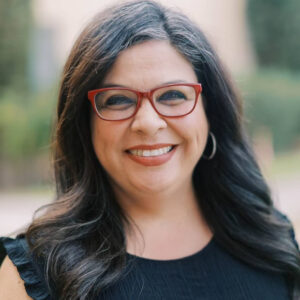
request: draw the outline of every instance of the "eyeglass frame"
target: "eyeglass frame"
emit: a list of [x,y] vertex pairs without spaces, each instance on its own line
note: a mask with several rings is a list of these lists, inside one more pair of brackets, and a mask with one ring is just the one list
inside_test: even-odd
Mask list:
[[[173,83],[175,84],[170,84],[159,86],[147,91],[139,91],[134,89],[123,87],[109,87],[92,90],[88,91],[88,99],[91,103],[95,112],[96,112],[97,116],[103,120],[108,121],[120,121],[127,120],[135,116],[140,108],[141,104],[143,98],[147,98],[155,111],[159,116],[169,118],[177,118],[185,116],[193,112],[195,108],[202,90],[202,85],[199,83]],[[195,102],[193,108],[189,112],[182,115],[170,116],[162,114],[157,110],[153,101],[153,96],[154,92],[162,88],[171,87],[173,86],[189,86],[194,88],[195,94]],[[95,97],[98,93],[103,92],[110,90],[124,90],[132,92],[137,95],[137,102],[135,110],[131,116],[126,118],[113,120],[104,118],[105,117],[101,116],[96,107],[95,101]]]

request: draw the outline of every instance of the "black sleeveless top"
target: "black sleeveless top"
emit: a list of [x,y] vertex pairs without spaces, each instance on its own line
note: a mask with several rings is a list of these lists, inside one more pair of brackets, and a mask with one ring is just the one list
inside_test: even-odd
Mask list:
[[[281,275],[257,269],[235,258],[219,245],[213,237],[210,242],[200,251],[190,256],[172,260],[159,260],[147,259],[127,254],[127,268],[124,273],[125,274],[117,283],[103,291],[96,300],[134,300],[138,299],[145,300],[167,299],[178,300],[264,300],[291,300],[287,279]],[[51,298],[42,272],[43,268],[29,253],[28,246],[24,238],[13,239],[9,238],[1,238],[2,248],[16,266],[21,277],[24,281],[26,290],[29,296],[36,300],[48,300],[56,298]],[[298,249],[298,245],[294,238],[294,232],[291,234]]]

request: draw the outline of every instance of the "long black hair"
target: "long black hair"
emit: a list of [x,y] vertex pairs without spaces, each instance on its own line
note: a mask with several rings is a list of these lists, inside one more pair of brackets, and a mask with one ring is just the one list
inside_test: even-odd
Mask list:
[[282,219],[274,207],[268,188],[256,162],[243,127],[242,106],[217,56],[198,27],[183,14],[164,7],[154,1],[142,0],[120,4],[110,8],[97,15],[83,31],[75,43],[64,68],[58,102],[57,121],[55,134],[54,161],[57,195],[57,199],[42,217],[37,218],[29,228],[26,234],[27,240],[34,255],[43,259],[45,263],[46,281],[57,299],[91,299],[100,293],[102,289],[118,280],[126,263],[126,242],[124,232],[124,225],[129,223],[115,198],[105,171],[97,159],[92,146],[90,128],[90,105],[87,99],[87,91],[98,87],[122,50],[149,40],[164,40],[170,42],[192,65],[199,81],[203,86],[203,94],[206,114],[212,131],[218,141],[218,151],[212,160],[200,159],[193,172],[193,182],[202,212],[214,235],[216,241],[234,256],[253,266],[284,275],[291,284],[290,288],[294,291],[294,300],[300,280],[300,263],[299,252],[291,237],[292,227],[288,220]]

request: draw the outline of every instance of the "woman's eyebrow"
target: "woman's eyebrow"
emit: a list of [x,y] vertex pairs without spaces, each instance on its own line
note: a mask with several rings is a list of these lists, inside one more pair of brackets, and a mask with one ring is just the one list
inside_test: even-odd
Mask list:
[[183,80],[173,80],[171,81],[165,82],[160,85],[164,85],[173,84],[180,83],[189,83],[187,81]]
[[[125,85],[112,83],[105,83],[100,86],[100,88],[111,88],[115,87],[130,88],[130,87]],[[170,84],[183,83],[187,83],[187,81],[183,80],[174,80],[170,81],[164,82],[158,85],[159,86],[167,85]]]
[[119,84],[107,83],[105,84],[103,84],[99,87],[102,88],[109,88],[116,87],[129,88],[129,87]]

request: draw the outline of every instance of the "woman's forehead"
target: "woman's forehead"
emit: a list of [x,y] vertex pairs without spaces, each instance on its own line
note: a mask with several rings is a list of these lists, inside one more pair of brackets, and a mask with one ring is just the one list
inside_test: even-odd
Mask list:
[[[182,81],[189,82],[197,82],[197,77],[190,62],[172,46],[169,42],[165,41],[152,40],[131,47],[125,50],[120,53],[112,67],[108,72],[103,82],[104,85],[111,84],[118,84],[127,86],[129,84],[143,85],[143,81],[146,86],[150,82],[152,86],[146,88],[148,88],[168,82]],[[143,88],[140,86],[135,86],[135,88]]]

